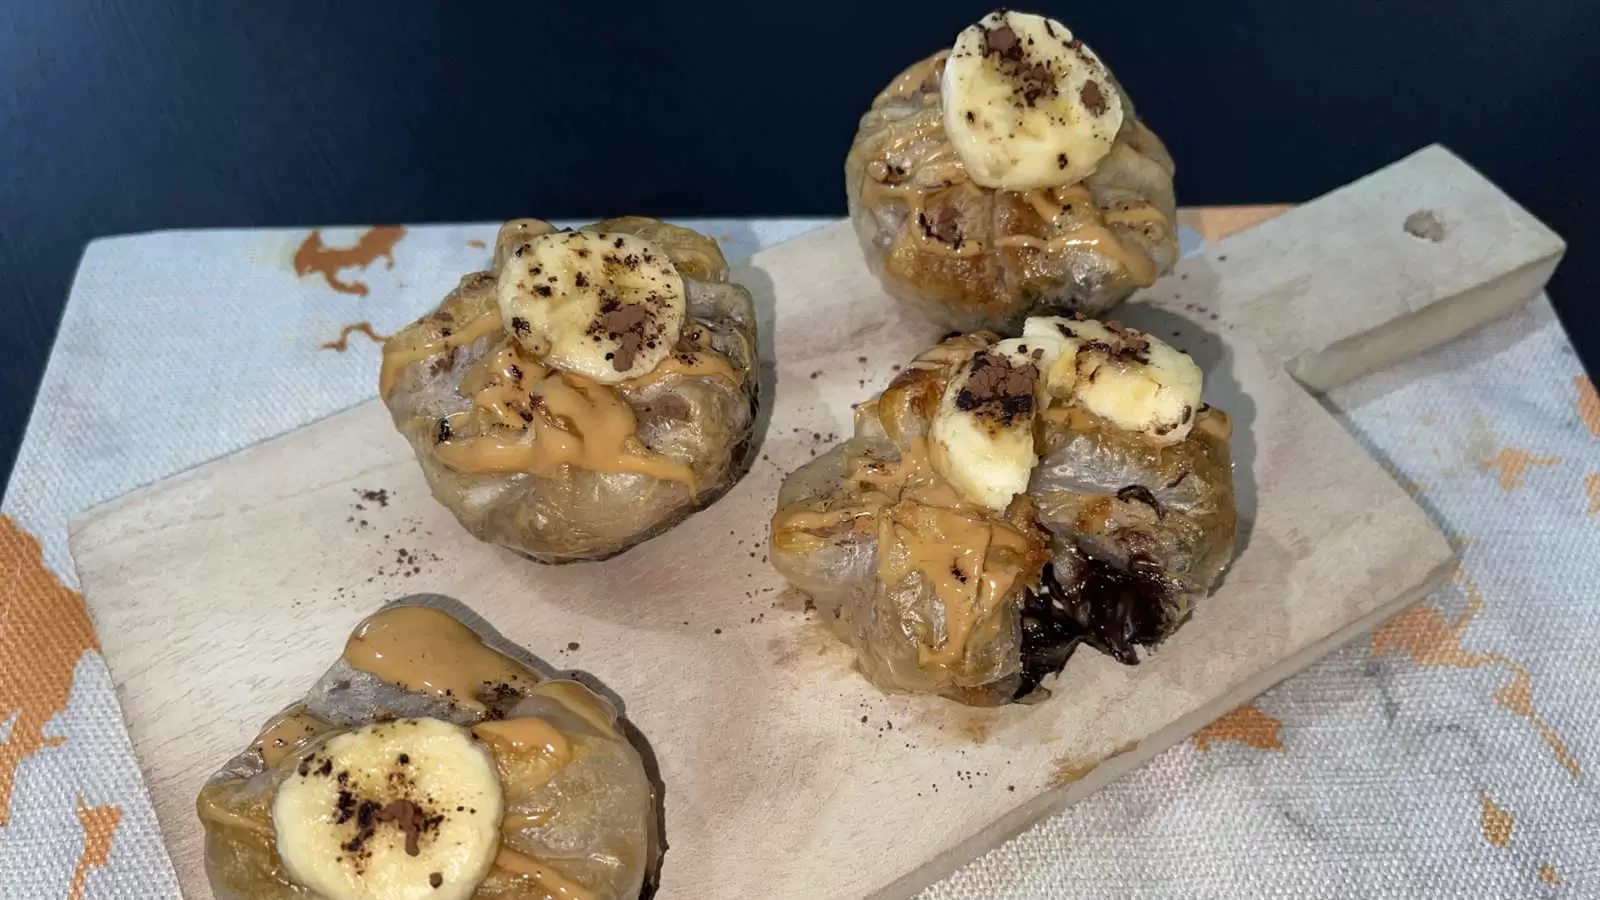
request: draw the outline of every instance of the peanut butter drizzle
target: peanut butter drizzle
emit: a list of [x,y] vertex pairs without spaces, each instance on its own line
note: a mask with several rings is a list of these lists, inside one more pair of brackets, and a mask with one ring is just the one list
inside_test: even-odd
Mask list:
[[494,866],[508,873],[529,879],[548,894],[561,900],[589,900],[594,896],[588,889],[573,881],[549,864],[511,849],[502,844],[494,861]]
[[274,766],[313,736],[334,727],[312,715],[302,706],[295,707],[271,722],[252,743],[251,748],[260,753],[266,766],[270,768]]
[[409,332],[409,328],[385,342],[380,375],[380,394],[387,397],[402,370],[408,366],[438,354],[468,345],[483,337],[501,330],[500,316],[496,311],[484,314],[463,323],[457,328],[446,330],[441,334],[417,341],[401,341],[396,339]]
[[633,392],[641,392],[661,381],[674,376],[718,378],[737,390],[741,384],[730,362],[720,354],[708,349],[701,349],[690,352],[675,353],[667,357],[651,371],[620,383],[622,390]]
[[880,534],[880,547],[901,547],[901,554],[879,552],[879,579],[886,585],[897,584],[915,570],[927,578],[942,601],[945,614],[945,639],[936,647],[919,646],[919,664],[943,666],[959,665],[978,626],[993,626],[992,613],[999,602],[1006,597],[1020,576],[1022,567],[1007,557],[1008,553],[1024,560],[1032,548],[1026,536],[979,513],[914,504],[898,504],[885,519]]
[[431,694],[473,711],[485,711],[488,707],[477,697],[481,688],[504,684],[523,692],[540,682],[539,676],[519,663],[486,646],[476,632],[444,612],[426,606],[399,606],[380,611],[361,624],[348,640],[342,657],[349,665],[407,691]]
[[[547,783],[575,760],[574,748],[569,738],[548,720],[536,716],[511,719],[485,721],[472,726],[473,736],[487,744],[493,755],[501,784],[515,787],[516,792],[523,795]],[[502,832],[512,832],[518,827],[503,819]]]
[[1068,186],[1027,191],[1023,196],[1040,217],[1059,232],[1046,240],[1026,235],[1006,235],[993,240],[995,247],[1016,247],[1046,252],[1076,247],[1089,247],[1121,265],[1133,281],[1140,284],[1153,284],[1157,273],[1154,260],[1142,253],[1130,250],[1109,225],[1141,225],[1149,221],[1165,222],[1159,213],[1147,207],[1147,211],[1156,215],[1148,220],[1145,212],[1135,208],[1115,213],[1104,213],[1099,210],[1087,188],[1080,183]]
[[567,465],[599,472],[631,473],[684,483],[693,494],[697,486],[690,466],[648,450],[637,437],[637,421],[632,409],[617,390],[578,374],[550,369],[524,357],[518,344],[509,338],[463,378],[462,391],[474,393],[474,415],[482,435],[444,441],[434,448],[441,462],[455,470],[470,473],[501,473],[524,472],[549,477]]
[[790,541],[810,530],[829,528],[858,517],[877,516],[878,542],[877,579],[886,586],[896,585],[916,571],[929,581],[944,608],[944,634],[924,636],[930,646],[919,646],[919,664],[940,667],[960,666],[969,644],[988,635],[977,631],[998,626],[992,613],[1018,582],[1041,565],[1039,541],[963,500],[951,485],[933,470],[924,438],[915,438],[897,461],[858,460],[848,476],[861,500],[855,505],[824,510],[802,508],[781,511],[774,522],[774,540]]
[[[1153,283],[1157,274],[1155,261],[1145,254],[1129,248],[1111,227],[1144,228],[1154,225],[1171,228],[1164,215],[1148,203],[1117,210],[1101,211],[1082,183],[1024,192],[1023,197],[1037,215],[1058,232],[1047,239],[1024,234],[1001,235],[987,242],[969,238],[953,246],[927,233],[918,219],[925,212],[927,192],[967,181],[965,170],[958,160],[940,160],[920,166],[910,182],[890,184],[870,177],[863,182],[862,202],[874,206],[887,196],[902,200],[907,205],[907,220],[904,229],[912,235],[920,250],[960,259],[981,255],[992,249],[1013,247],[1048,253],[1084,246],[1118,263],[1135,283],[1146,285]],[[936,184],[923,183],[936,178]]]
[[1044,420],[1051,424],[1061,426],[1073,431],[1090,431],[1098,426],[1100,420],[1087,410],[1079,406],[1056,402],[1046,408],[1041,414]]
[[345,267],[366,268],[379,258],[387,259],[387,267],[392,269],[394,265],[393,248],[405,236],[406,228],[398,226],[374,226],[361,235],[354,246],[347,248],[332,248],[323,243],[320,230],[312,230],[295,252],[293,263],[296,274],[302,277],[313,273],[322,275],[329,287],[337,292],[365,296],[369,291],[367,285],[361,282],[348,282],[338,279],[338,272]]
[[1172,227],[1164,214],[1149,203],[1141,203],[1124,209],[1113,209],[1104,211],[1101,216],[1107,225],[1119,225],[1136,228],[1141,228],[1151,225],[1157,225],[1168,228]]
[[224,827],[237,828],[265,836],[272,840],[276,840],[273,825],[265,818],[257,818],[234,812],[221,803],[217,796],[222,785],[213,785],[205,788],[199,794],[196,804],[196,814],[202,820]]
[[1231,419],[1226,412],[1210,406],[1199,413],[1192,429],[1209,435],[1222,442],[1227,442],[1231,437],[1233,430]]
[[566,735],[545,719],[536,717],[484,721],[473,726],[473,733],[488,744],[495,753],[520,754],[537,753],[548,757],[558,769],[570,763],[573,757],[572,746]]
[[582,685],[574,681],[557,679],[540,683],[529,691],[529,695],[548,697],[558,702],[594,727],[600,735],[612,737],[620,736],[615,726],[615,714],[602,699]]
[[342,353],[348,349],[348,341],[350,336],[355,333],[363,334],[375,343],[381,344],[388,339],[389,335],[383,335],[375,332],[370,322],[365,320],[347,325],[342,328],[337,339],[320,344],[318,349],[327,349]]

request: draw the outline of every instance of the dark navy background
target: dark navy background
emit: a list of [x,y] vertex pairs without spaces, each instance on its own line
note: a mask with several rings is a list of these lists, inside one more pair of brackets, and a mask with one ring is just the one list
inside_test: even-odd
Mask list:
[[[899,68],[935,50],[989,7],[938,0],[650,4],[565,2],[447,3],[0,0],[0,411],[0,473],[8,473],[81,248],[91,237],[161,228],[483,220],[517,217],[843,214],[841,163],[861,110]],[[1040,2],[1033,9],[1060,17],[1107,60],[1179,162],[1179,201],[1187,205],[1304,201],[1436,140],[1451,146],[1567,237],[1571,247],[1551,293],[1591,372],[1600,367],[1600,321],[1596,320],[1600,126],[1600,3],[1593,0],[1347,0],[1343,2]]]

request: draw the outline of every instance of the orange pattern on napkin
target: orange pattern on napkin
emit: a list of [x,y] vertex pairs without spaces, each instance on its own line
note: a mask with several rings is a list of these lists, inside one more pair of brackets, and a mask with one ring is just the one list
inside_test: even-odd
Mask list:
[[1201,752],[1209,751],[1211,742],[1231,741],[1262,750],[1283,750],[1284,746],[1278,736],[1282,721],[1262,712],[1254,704],[1247,704],[1228,713],[1195,733],[1192,737],[1193,745]]
[[1480,468],[1499,467],[1499,486],[1508,493],[1527,484],[1521,477],[1531,466],[1551,466],[1560,462],[1560,457],[1535,457],[1525,450],[1508,446],[1502,448],[1497,455],[1480,463]]
[[84,652],[99,648],[81,594],[63,586],[44,565],[39,542],[6,516],[0,516],[0,566],[7,584],[0,605],[0,722],[15,716],[9,735],[0,746],[0,827],[9,823],[10,803],[16,770],[20,761],[46,747],[59,746],[65,739],[44,736],[45,725],[67,705],[77,662]]
[[1581,765],[1555,730],[1538,712],[1534,705],[1531,675],[1520,663],[1499,653],[1466,651],[1460,642],[1467,627],[1485,604],[1475,585],[1462,570],[1456,570],[1455,579],[1464,586],[1469,603],[1454,623],[1447,622],[1438,606],[1426,603],[1414,606],[1385,623],[1372,633],[1371,654],[1381,657],[1393,650],[1407,653],[1416,665],[1425,667],[1476,668],[1491,664],[1501,665],[1512,672],[1513,678],[1494,693],[1496,703],[1529,722],[1549,747],[1556,758],[1575,778],[1581,778]]
[[1503,848],[1510,845],[1515,821],[1513,815],[1495,804],[1484,789],[1480,788],[1481,818],[1481,826],[1484,837],[1492,845]]
[[115,805],[86,806],[80,795],[77,807],[77,816],[84,835],[84,845],[73,874],[68,900],[81,900],[88,872],[92,868],[104,868],[108,862],[116,829],[121,822],[121,809]]
[[1578,393],[1577,412],[1592,436],[1600,438],[1600,394],[1593,383],[1587,376],[1574,376],[1574,382]]

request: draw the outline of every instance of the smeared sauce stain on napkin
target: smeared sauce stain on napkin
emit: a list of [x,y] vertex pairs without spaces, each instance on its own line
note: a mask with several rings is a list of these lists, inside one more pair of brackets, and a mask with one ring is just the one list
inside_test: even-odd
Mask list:
[[77,804],[77,816],[84,835],[84,846],[73,873],[68,896],[69,900],[82,900],[87,874],[91,868],[102,868],[107,865],[116,829],[121,822],[121,809],[115,805],[86,806],[80,794]]
[[1102,758],[1074,758],[1066,755],[1055,761],[1052,775],[1049,782],[1050,786],[1062,786],[1074,783],[1085,777],[1102,764],[1136,749],[1138,745],[1138,741],[1129,741],[1118,746],[1108,755]]
[[1499,467],[1499,486],[1508,493],[1519,487],[1524,487],[1526,483],[1521,476],[1527,472],[1530,466],[1552,466],[1560,462],[1561,457],[1535,457],[1525,450],[1518,448],[1507,446],[1501,449],[1498,454],[1480,463],[1479,467],[1483,469]]
[[1394,650],[1404,652],[1419,666],[1470,669],[1492,664],[1504,666],[1512,673],[1513,679],[1494,693],[1496,703],[1529,722],[1549,747],[1556,758],[1576,779],[1582,777],[1581,766],[1559,735],[1538,713],[1533,701],[1531,676],[1523,665],[1499,653],[1467,652],[1461,644],[1465,629],[1485,604],[1475,585],[1461,569],[1453,577],[1463,585],[1469,603],[1454,623],[1448,623],[1439,607],[1429,603],[1417,604],[1373,631],[1370,652],[1378,658]]
[[1551,864],[1546,863],[1541,865],[1539,873],[1541,881],[1548,884],[1560,885],[1564,883],[1555,869]]
[[344,326],[341,330],[337,339],[319,345],[319,349],[327,349],[342,353],[348,349],[348,339],[352,333],[359,333],[363,334],[375,343],[381,344],[391,335],[382,335],[375,332],[368,321],[363,320]]
[[487,244],[483,241],[478,239],[471,239],[466,241],[466,246],[476,249],[485,249]]
[[0,516],[0,570],[5,576],[5,594],[0,594],[4,628],[0,626],[0,723],[14,716],[9,735],[0,746],[0,828],[9,824],[10,802],[18,763],[44,748],[59,746],[65,738],[44,736],[44,729],[49,720],[66,707],[77,662],[85,652],[99,647],[81,594],[62,585],[44,564],[39,542],[6,516]]
[[354,246],[346,248],[333,248],[323,243],[320,230],[313,229],[297,250],[293,259],[294,268],[297,275],[321,274],[330,288],[341,293],[365,296],[369,292],[366,283],[354,281],[343,281],[338,276],[339,270],[349,267],[364,269],[381,257],[387,261],[386,269],[394,266],[393,249],[405,234],[406,228],[399,226],[373,226],[361,235]]
[[1593,383],[1587,376],[1574,376],[1574,383],[1578,393],[1578,398],[1576,407],[1580,418],[1593,437],[1600,438],[1600,394]]
[[1202,752],[1208,752],[1212,742],[1232,741],[1260,750],[1285,750],[1278,735],[1282,721],[1260,711],[1254,704],[1247,704],[1230,712],[1196,732],[1192,737],[1195,748]]
[[1509,846],[1515,821],[1511,813],[1495,805],[1485,790],[1480,787],[1481,823],[1484,838],[1492,845],[1502,848]]

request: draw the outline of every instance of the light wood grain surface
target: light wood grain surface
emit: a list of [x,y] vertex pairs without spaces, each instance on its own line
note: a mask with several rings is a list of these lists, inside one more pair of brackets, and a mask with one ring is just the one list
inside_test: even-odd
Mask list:
[[[1422,595],[1450,570],[1450,549],[1409,497],[1283,368],[1249,341],[1265,321],[1281,333],[1296,325],[1239,301],[1238,279],[1272,266],[1318,273],[1327,258],[1254,256],[1221,243],[1118,316],[1187,348],[1207,372],[1206,399],[1232,414],[1241,517],[1241,550],[1222,586],[1181,632],[1137,669],[1083,651],[1069,663],[1048,703],[997,710],[970,710],[939,699],[883,695],[851,671],[848,654],[812,622],[763,559],[767,522],[781,477],[848,429],[851,403],[867,397],[937,332],[894,307],[863,268],[847,225],[836,225],[759,255],[735,275],[754,290],[761,310],[770,419],[755,468],[727,497],[666,535],[608,562],[544,568],[470,539],[431,499],[405,444],[376,400],[97,509],[74,526],[72,549],[166,837],[188,894],[207,897],[192,801],[202,781],[336,656],[350,627],[384,601],[422,590],[454,595],[552,666],[585,670],[619,696],[661,768],[669,845],[661,897],[795,897],[904,896],[1101,785]],[[1316,244],[1292,233],[1260,246]],[[382,488],[386,506],[361,498]]]

